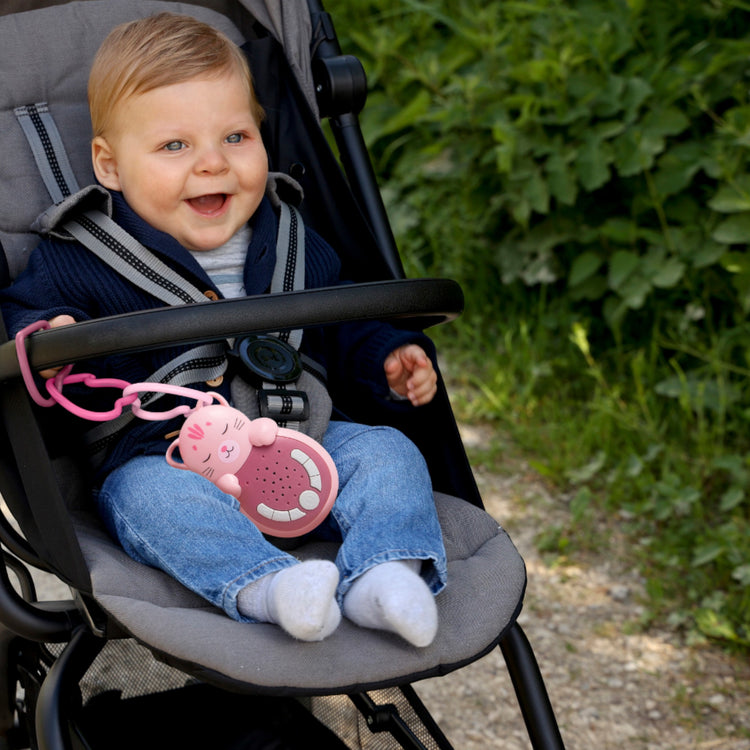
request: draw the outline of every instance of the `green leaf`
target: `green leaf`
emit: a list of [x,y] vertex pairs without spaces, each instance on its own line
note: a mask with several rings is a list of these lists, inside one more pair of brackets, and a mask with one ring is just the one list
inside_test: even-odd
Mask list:
[[575,204],[577,193],[577,187],[574,175],[568,164],[560,153],[553,153],[547,160],[545,164],[545,171],[548,177],[549,190],[552,196],[563,205],[571,206]]
[[628,78],[627,83],[622,101],[622,105],[625,109],[627,114],[627,119],[633,119],[636,115],[639,108],[653,92],[651,85],[645,80],[639,77]]
[[704,268],[712,265],[718,262],[727,250],[725,245],[715,242],[706,240],[699,249],[693,252],[689,258],[694,268]]
[[598,254],[592,251],[586,251],[575,258],[571,266],[568,280],[569,286],[577,286],[597,272],[603,263],[603,258]]
[[722,496],[720,503],[720,510],[725,512],[733,509],[742,503],[745,498],[745,491],[740,487],[735,485],[729,488]]
[[743,212],[745,213],[734,214],[720,223],[710,235],[717,242],[724,244],[744,244],[750,242],[750,212]]
[[740,583],[743,587],[750,587],[750,564],[744,564],[735,568],[732,573],[732,578]]
[[626,87],[626,80],[620,76],[614,75],[610,75],[603,87],[589,89],[589,96],[591,91],[598,91],[594,106],[594,111],[599,118],[605,118],[610,117],[621,111],[623,107],[623,97]]
[[638,234],[638,225],[633,221],[624,217],[611,217],[606,220],[600,228],[601,235],[606,238],[614,242],[625,245],[631,245],[636,241]]
[[646,279],[639,275],[634,275],[626,280],[617,290],[627,307],[631,309],[640,309],[644,305],[646,298],[651,291],[652,287],[651,283]]
[[585,190],[592,191],[597,189],[610,180],[610,171],[609,164],[612,159],[611,151],[600,139],[589,138],[582,144],[575,162],[576,170],[580,181]]
[[708,201],[708,207],[715,211],[722,213],[736,213],[746,211],[750,211],[750,175],[741,175],[733,184],[722,185],[712,199]]
[[727,272],[741,276],[746,278],[750,272],[750,256],[743,252],[726,252],[721,258],[721,265]]
[[699,142],[688,141],[670,148],[659,158],[657,168],[653,175],[655,188],[660,195],[667,196],[676,194],[688,187],[696,174],[703,166],[705,158],[705,146]]
[[377,134],[380,137],[392,134],[410,127],[422,116],[428,112],[431,104],[431,94],[426,90],[421,88],[407,106],[398,109],[393,116],[383,123]]
[[582,282],[576,285],[571,287],[569,292],[571,300],[597,300],[603,298],[608,291],[608,287],[606,277],[602,275],[595,275],[589,277]]
[[604,301],[603,310],[603,315],[609,327],[615,331],[619,329],[627,313],[628,309],[623,301],[614,296],[610,296]]
[[550,197],[546,182],[543,178],[539,170],[534,170],[530,175],[523,186],[522,191],[532,209],[538,213],[545,214],[549,213],[549,201]]
[[715,560],[722,555],[725,550],[724,545],[717,543],[709,543],[697,548],[693,554],[692,565],[698,567],[705,565]]
[[586,464],[580,467],[570,469],[565,472],[566,477],[574,484],[581,484],[589,481],[597,475],[605,465],[607,456],[604,451],[600,451]]
[[643,132],[655,137],[673,136],[681,133],[689,126],[690,121],[680,110],[675,107],[666,107],[652,110],[646,113],[643,118],[641,124]]
[[646,131],[639,127],[633,127],[614,140],[613,144],[615,155],[615,164],[620,175],[624,177],[634,176],[653,166],[656,156],[664,150],[665,146],[664,138],[657,133]]
[[618,250],[612,256],[609,263],[608,281],[611,289],[618,290],[627,279],[628,279],[638,266],[640,261],[638,255],[632,252],[622,250]]
[[682,278],[685,270],[685,264],[676,258],[672,257],[665,261],[659,270],[654,275],[650,276],[650,281],[653,286],[665,289],[675,287]]

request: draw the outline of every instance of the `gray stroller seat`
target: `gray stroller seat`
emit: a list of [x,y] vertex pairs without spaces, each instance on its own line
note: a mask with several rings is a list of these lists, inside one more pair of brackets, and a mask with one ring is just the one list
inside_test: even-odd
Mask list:
[[[276,626],[238,624],[162,572],[136,563],[109,537],[89,507],[84,483],[70,460],[37,457],[40,443],[19,434],[33,412],[18,382],[15,355],[10,342],[0,346],[0,379],[4,381],[2,409],[7,441],[0,487],[26,538],[18,540],[4,522],[3,541],[19,557],[48,568],[76,590],[76,605],[21,603],[10,593],[0,594],[0,621],[8,631],[30,641],[59,641],[71,649],[82,639],[93,652],[108,638],[132,638],[160,660],[199,681],[236,694],[286,696],[359,695],[454,671],[500,645],[510,668],[534,747],[554,748],[563,746],[533,655],[517,623],[526,584],[525,564],[507,534],[482,508],[470,479],[465,493],[439,478],[435,497],[448,557],[448,586],[437,598],[440,627],[432,645],[419,650],[384,632],[361,629],[345,620],[331,638],[319,643],[295,642]],[[8,283],[21,271],[38,238],[28,227],[50,203],[50,190],[19,123],[18,107],[44,102],[59,131],[68,161],[59,166],[59,182],[91,183],[89,149],[90,129],[85,92],[89,63],[101,40],[113,25],[166,8],[196,16],[222,29],[238,44],[272,43],[285,48],[308,122],[316,117],[311,61],[305,57],[314,28],[306,3],[207,2],[205,6],[147,0],[85,0],[0,17],[0,154],[11,154],[0,181],[0,235]],[[65,708],[56,703],[69,661],[61,658],[45,680],[36,711],[40,747],[72,747]],[[127,321],[116,321],[108,338],[103,320],[89,326],[94,342],[73,341],[71,331],[40,334],[32,350],[32,365],[39,366],[67,357],[84,359],[94,353],[101,340],[131,333]],[[214,322],[229,334],[248,330],[248,312],[259,309],[252,321],[278,320],[260,309],[264,299],[224,305],[228,314]],[[412,308],[385,310],[385,317],[414,317],[430,322],[459,313],[455,296],[447,301],[448,311],[430,309],[429,293]],[[386,278],[383,269],[394,268],[394,259],[374,260],[372,281],[396,285],[391,297],[403,306],[406,292],[422,289],[396,277]],[[335,556],[335,545],[311,542],[294,551],[301,558]],[[189,310],[167,309],[176,330],[200,327],[188,318]],[[311,2],[317,25],[327,26],[328,15]],[[48,480],[62,486],[56,501],[47,497]],[[362,241],[378,250],[380,232],[375,230]],[[359,311],[363,297],[349,302],[345,314]],[[452,423],[446,427],[447,443],[458,433]],[[34,508],[39,493],[46,496],[44,510]],[[366,216],[364,226],[376,224],[378,217]],[[38,479],[47,465],[52,479]],[[85,669],[77,664],[71,671],[77,678]],[[29,451],[34,451],[34,468],[29,468]],[[431,425],[415,434],[435,432]],[[368,212],[360,203],[355,213]],[[39,164],[49,163],[37,153]]]

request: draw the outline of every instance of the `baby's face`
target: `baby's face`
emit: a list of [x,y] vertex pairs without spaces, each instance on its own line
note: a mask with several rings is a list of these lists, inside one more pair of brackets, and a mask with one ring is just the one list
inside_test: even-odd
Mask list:
[[268,170],[267,157],[258,126],[253,117],[246,85],[239,73],[228,72],[218,76],[192,79],[129,97],[117,105],[111,134],[94,140],[92,151],[95,171],[99,180],[105,187],[121,191],[131,208],[150,225],[170,235],[190,251],[212,250],[229,240],[253,215],[264,195]]

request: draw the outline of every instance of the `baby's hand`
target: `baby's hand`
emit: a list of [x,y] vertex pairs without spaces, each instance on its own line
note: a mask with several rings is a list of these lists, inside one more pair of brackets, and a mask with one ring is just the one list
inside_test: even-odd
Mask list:
[[[55,328],[76,323],[76,321],[71,315],[60,315],[52,318],[49,322],[50,328]],[[55,368],[50,368],[40,371],[39,375],[43,378],[47,379],[52,378],[57,374],[62,367],[57,367]]]
[[408,344],[395,350],[385,359],[384,368],[389,387],[402,396],[406,396],[415,407],[429,403],[433,398],[437,390],[437,374],[430,359],[421,347],[415,344]]

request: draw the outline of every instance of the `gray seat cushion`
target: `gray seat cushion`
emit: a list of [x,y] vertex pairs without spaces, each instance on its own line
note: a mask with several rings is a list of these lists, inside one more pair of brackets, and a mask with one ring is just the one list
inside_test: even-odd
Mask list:
[[[320,643],[297,642],[274,625],[237,623],[160,571],[136,563],[125,554],[92,519],[79,515],[76,520],[80,543],[90,570],[95,600],[122,628],[165,660],[209,682],[251,692],[324,694],[349,692],[412,681],[417,678],[443,674],[476,659],[491,649],[519,613],[526,582],[524,563],[508,536],[486,512],[458,499],[443,495],[435,496],[448,556],[448,585],[437,599],[440,621],[438,636],[429,647],[418,650],[392,634],[358,628],[346,619],[331,637]],[[334,557],[336,545],[310,544],[295,551],[299,557]]]

